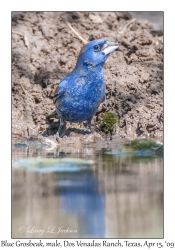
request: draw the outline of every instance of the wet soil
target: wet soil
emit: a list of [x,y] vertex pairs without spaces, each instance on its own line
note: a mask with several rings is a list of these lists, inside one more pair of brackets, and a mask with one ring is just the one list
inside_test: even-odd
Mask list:
[[[111,112],[115,114],[119,122],[113,127],[112,136],[123,136],[129,138],[146,137],[162,139],[163,135],[163,34],[160,30],[156,30],[148,21],[136,20],[130,29],[124,29],[124,24],[132,18],[131,14],[126,12],[28,12],[12,15],[12,30],[25,35],[27,41],[19,34],[12,33],[12,133],[13,137],[27,137],[40,134],[46,136],[53,135],[57,132],[58,120],[54,119],[47,121],[45,117],[55,110],[53,102],[54,91],[57,85],[64,77],[70,73],[75,66],[77,58],[83,44],[81,40],[73,33],[66,23],[69,22],[75,30],[79,32],[87,41],[103,38],[118,42],[120,46],[120,50],[110,55],[104,67],[104,73],[107,85],[107,92],[106,101],[99,108],[93,119],[93,130],[105,137],[106,135],[104,128],[103,116],[105,112]],[[73,123],[68,125],[68,136],[83,135],[87,129],[83,123],[79,129],[78,124]]]

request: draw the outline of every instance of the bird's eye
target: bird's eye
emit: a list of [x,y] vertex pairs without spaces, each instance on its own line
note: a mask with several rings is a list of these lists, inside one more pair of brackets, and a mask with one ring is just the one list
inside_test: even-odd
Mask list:
[[93,51],[99,51],[100,49],[99,45],[94,45],[93,49],[95,50]]

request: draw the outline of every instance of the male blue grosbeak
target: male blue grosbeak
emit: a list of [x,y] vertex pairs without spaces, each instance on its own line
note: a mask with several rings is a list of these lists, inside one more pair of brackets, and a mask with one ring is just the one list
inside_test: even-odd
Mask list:
[[88,43],[81,49],[76,65],[72,72],[62,80],[56,88],[54,98],[53,98],[56,109],[57,114],[60,119],[60,123],[58,131],[59,136],[62,137],[63,135],[63,127],[65,131],[66,121],[75,122],[80,122],[87,121],[87,124],[91,131],[91,121],[97,110],[100,104],[105,100],[106,93],[106,86],[104,77],[103,72],[103,66],[110,53],[118,49],[119,45],[117,43],[106,40],[101,39],[99,40],[95,40]]

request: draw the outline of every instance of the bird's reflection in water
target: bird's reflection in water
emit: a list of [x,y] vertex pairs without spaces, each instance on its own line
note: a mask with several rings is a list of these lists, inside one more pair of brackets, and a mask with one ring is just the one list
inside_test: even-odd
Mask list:
[[86,171],[88,170],[76,173],[66,173],[58,176],[59,182],[59,186],[55,189],[55,193],[59,195],[61,202],[61,212],[65,214],[70,214],[76,216],[78,223],[79,229],[78,227],[78,232],[80,236],[89,237],[104,237],[105,233],[105,203],[104,186],[104,182],[99,182],[97,178],[94,176],[94,172],[92,170]]
[[[163,159],[151,157],[123,157],[104,153],[85,158],[95,160],[95,164],[93,167],[83,168],[79,167],[77,172],[51,172],[46,173],[27,171],[25,168],[21,169],[12,168],[12,237],[17,238],[89,238],[163,238]],[[54,232],[56,232],[61,226],[64,230],[68,228],[78,232],[66,232],[53,233],[48,232],[48,227],[54,228]],[[37,232],[31,234],[27,230],[28,227],[32,227],[36,230],[45,230],[42,235]],[[24,158],[25,155],[20,154],[23,150],[27,153],[26,149],[21,149],[14,157]],[[26,230],[23,234],[18,230],[22,224]]]

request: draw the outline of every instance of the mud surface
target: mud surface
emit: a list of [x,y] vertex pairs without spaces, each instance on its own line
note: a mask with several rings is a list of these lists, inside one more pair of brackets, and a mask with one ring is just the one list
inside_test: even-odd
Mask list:
[[[130,29],[124,29],[123,24],[132,18],[130,13],[124,12],[98,12],[100,13],[86,12],[28,12],[12,16],[12,30],[24,34],[26,38],[18,34],[12,33],[12,133],[14,137],[27,137],[33,135],[42,134],[46,136],[56,134],[58,123],[56,119],[50,120],[49,125],[45,117],[55,110],[52,98],[53,98],[55,88],[62,78],[69,74],[75,66],[78,55],[83,44],[81,40],[73,33],[66,23],[67,21],[88,41],[101,38],[105,38],[110,40],[119,42],[121,50],[111,54],[104,67],[104,72],[107,85],[107,97],[105,103],[102,103],[93,119],[93,127],[95,131],[105,137],[104,126],[102,118],[105,112],[114,112],[119,121],[114,127],[112,131],[112,135],[120,135],[129,138],[134,138],[139,136],[162,139],[163,135],[163,39],[161,30],[156,31],[150,23],[136,19]],[[83,124],[80,129],[77,124],[68,124],[69,129],[67,134],[81,134],[81,130],[86,134],[86,128]]]

